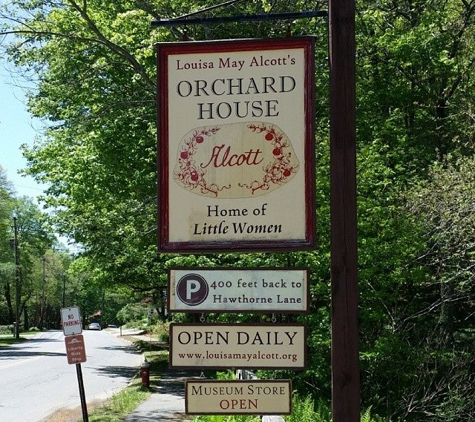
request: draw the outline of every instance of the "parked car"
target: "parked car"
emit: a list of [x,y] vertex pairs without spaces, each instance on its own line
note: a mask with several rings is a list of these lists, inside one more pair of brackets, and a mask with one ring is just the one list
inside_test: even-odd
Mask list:
[[100,330],[102,329],[100,324],[96,322],[93,322],[89,324],[89,330]]

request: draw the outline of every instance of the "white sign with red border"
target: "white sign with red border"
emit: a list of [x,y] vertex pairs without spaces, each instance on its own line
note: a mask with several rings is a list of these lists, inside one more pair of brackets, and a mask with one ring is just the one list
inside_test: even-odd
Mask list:
[[69,307],[67,308],[62,308],[60,312],[61,312],[61,320],[62,324],[63,332],[65,336],[80,334],[82,333],[82,323],[80,315],[79,307]]
[[281,39],[164,43],[157,44],[159,127],[158,151],[159,223],[159,250],[173,252],[248,250],[293,250],[313,248],[315,243],[315,176],[314,83],[314,37],[294,37]]

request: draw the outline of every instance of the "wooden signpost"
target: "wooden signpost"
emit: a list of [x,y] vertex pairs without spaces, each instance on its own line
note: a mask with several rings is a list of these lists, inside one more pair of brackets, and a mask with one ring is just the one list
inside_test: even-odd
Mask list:
[[[159,186],[160,208],[159,250],[165,252],[304,250],[314,248],[314,187],[309,188],[314,181],[312,153],[314,142],[313,87],[313,43],[290,38],[273,49],[266,44],[272,40],[243,42],[227,50],[235,42],[185,43],[158,47],[159,123]],[[358,349],[357,237],[356,230],[355,6],[355,0],[329,0],[330,68],[330,178],[332,321],[332,422],[356,422],[360,420],[359,362]],[[204,285],[197,278],[190,279],[184,295],[172,306],[199,309],[200,303],[192,303],[191,297]],[[263,158],[275,155],[279,161],[289,153],[294,157],[285,167],[274,166],[268,159],[263,175],[255,171]],[[157,25],[178,25],[204,23],[202,18],[153,22]],[[247,17],[209,18],[209,22],[268,19],[268,15]],[[294,130],[303,123],[307,128],[301,137],[308,144],[295,146]],[[292,226],[288,221],[298,221],[278,212],[295,209],[302,218],[299,226]],[[301,72],[284,79],[283,69],[289,70],[297,62]],[[296,95],[286,108],[287,114],[280,108],[290,90]],[[259,76],[273,84],[273,98],[262,95],[270,92],[270,85],[260,85]],[[248,102],[246,111],[242,110],[243,94],[258,94]],[[244,70],[245,86],[235,84],[241,76],[227,73]],[[183,129],[183,110],[187,116],[195,116],[195,123],[188,122]],[[277,174],[284,187],[271,186],[277,179],[270,176]],[[220,197],[237,203],[229,207],[223,206]],[[294,103],[305,111],[293,115]],[[271,188],[268,195],[259,196],[264,188]],[[264,137],[257,144],[256,130]],[[251,62],[258,73],[249,72]],[[173,123],[174,110],[181,110]],[[246,188],[254,192],[251,196],[243,192]],[[224,99],[229,93],[240,97]],[[293,48],[303,49],[295,56]],[[262,72],[270,69],[274,73],[266,75]],[[225,76],[219,76],[215,71],[226,72]],[[233,170],[227,175],[224,171],[225,167]],[[272,56],[281,49],[285,54]],[[274,143],[270,150],[265,142]],[[291,194],[283,200],[283,192]],[[309,184],[302,190],[302,181]],[[289,127],[290,119],[298,117]],[[297,233],[296,237],[287,236],[293,232]]]
[[356,183],[356,112],[355,29],[355,0],[329,0],[330,72],[330,182],[331,250],[332,320],[331,324],[332,336],[332,422],[356,422],[360,420],[360,392],[358,338],[357,240]]

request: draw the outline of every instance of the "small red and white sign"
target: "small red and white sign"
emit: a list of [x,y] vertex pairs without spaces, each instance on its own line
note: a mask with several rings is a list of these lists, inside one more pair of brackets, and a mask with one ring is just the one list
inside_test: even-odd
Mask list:
[[76,364],[86,362],[86,355],[84,341],[82,333],[81,335],[77,335],[67,336],[65,340],[68,362],[70,364]]
[[67,308],[61,308],[61,317],[63,332],[65,336],[77,335],[82,333],[82,322],[80,316],[79,307],[71,307]]

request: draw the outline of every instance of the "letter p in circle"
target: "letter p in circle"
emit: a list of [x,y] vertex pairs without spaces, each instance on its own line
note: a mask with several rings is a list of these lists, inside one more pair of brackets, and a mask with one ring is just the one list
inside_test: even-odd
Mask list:
[[205,279],[201,276],[197,274],[187,274],[180,279],[177,283],[176,288],[176,293],[178,297],[181,301],[187,305],[192,306],[196,306],[200,304],[205,301],[207,297],[209,292],[209,288],[208,284]]

